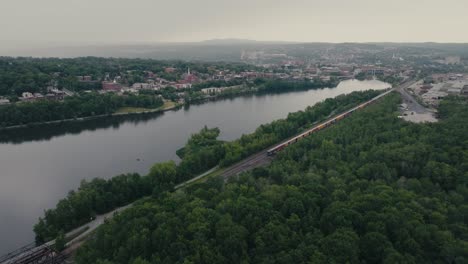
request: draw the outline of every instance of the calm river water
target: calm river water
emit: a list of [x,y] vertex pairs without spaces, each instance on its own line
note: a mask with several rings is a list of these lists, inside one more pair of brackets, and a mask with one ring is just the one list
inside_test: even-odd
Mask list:
[[33,225],[42,214],[44,209],[54,207],[58,200],[66,196],[69,190],[78,188],[81,180],[97,177],[109,178],[115,175],[130,172],[147,173],[153,163],[177,159],[176,150],[183,146],[190,135],[200,130],[204,125],[221,128],[221,140],[233,140],[245,133],[251,133],[261,124],[286,117],[288,113],[298,111],[325,99],[354,91],[389,88],[388,84],[377,81],[364,81],[351,80],[341,82],[337,88],[241,97],[211,102],[161,114],[100,119],[77,123],[71,123],[11,131],[0,131],[0,255],[8,252],[33,241],[34,237],[32,230]]

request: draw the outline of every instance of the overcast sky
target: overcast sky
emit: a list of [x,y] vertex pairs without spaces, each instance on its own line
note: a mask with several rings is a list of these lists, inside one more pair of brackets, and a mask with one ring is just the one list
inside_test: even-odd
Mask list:
[[164,0],[0,0],[0,45],[3,49],[13,47],[43,44],[122,43],[130,42],[195,41],[217,38],[238,38],[262,40],[274,40],[316,42],[366,42],[370,41],[417,42],[429,41],[440,42],[468,42],[468,0]]

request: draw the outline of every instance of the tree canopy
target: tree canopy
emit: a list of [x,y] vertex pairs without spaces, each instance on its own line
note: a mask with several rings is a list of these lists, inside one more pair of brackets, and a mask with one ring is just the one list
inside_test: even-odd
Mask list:
[[222,142],[217,139],[220,132],[218,128],[210,128],[204,127],[199,133],[192,135],[183,149],[178,151],[183,160],[176,166],[173,162],[159,164],[155,164],[148,175],[142,176],[136,174],[120,175],[109,180],[95,179],[90,182],[83,182],[78,190],[70,192],[66,198],[61,200],[54,209],[47,210],[34,227],[37,242],[41,243],[55,238],[61,231],[66,232],[83,224],[96,215],[108,212],[115,208],[132,202],[142,197],[152,194],[156,197],[163,196],[165,192],[172,190],[175,185],[183,182],[217,165],[226,166],[244,157],[254,153],[304,129],[334,113],[354,106],[373,97],[380,92],[372,91],[365,92],[354,92],[347,96],[339,96],[333,99],[329,99],[305,110],[291,114],[286,119],[276,121],[269,124],[263,125],[252,134],[243,136],[238,140],[231,142]]
[[80,248],[75,259],[77,263],[106,262],[113,263],[466,263],[468,259],[467,199],[468,157],[468,104],[466,99],[449,98],[439,109],[443,120],[434,124],[412,124],[397,118],[398,95],[392,94],[378,103],[358,112],[329,129],[323,130],[285,149],[268,167],[256,169],[228,182],[216,177],[164,196],[145,199],[118,215],[98,229],[95,235]]
[[110,114],[114,113],[119,107],[130,107],[157,108],[162,106],[164,102],[160,97],[152,95],[140,95],[130,94],[122,96],[114,94],[85,93],[78,96],[65,97],[63,102],[59,101],[41,100],[43,101],[18,103],[4,106],[0,106],[0,127],[4,127],[61,120]]

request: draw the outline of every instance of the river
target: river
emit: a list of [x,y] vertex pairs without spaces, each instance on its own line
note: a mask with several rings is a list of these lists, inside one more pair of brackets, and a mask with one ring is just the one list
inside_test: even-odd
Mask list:
[[342,82],[335,88],[263,95],[246,96],[209,102],[163,113],[138,116],[104,118],[81,122],[42,126],[34,128],[5,131],[0,132],[0,255],[32,242],[34,238],[32,228],[38,217],[43,215],[43,210],[52,207],[72,189],[76,189],[82,179],[90,179],[96,177],[109,178],[115,175],[130,172],[147,173],[153,163],[178,159],[175,152],[184,145],[190,135],[197,132],[204,126],[221,128],[220,140],[233,140],[245,133],[251,133],[261,124],[286,117],[288,113],[298,111],[325,99],[354,91],[387,88],[391,85],[378,81],[365,81],[349,80]]

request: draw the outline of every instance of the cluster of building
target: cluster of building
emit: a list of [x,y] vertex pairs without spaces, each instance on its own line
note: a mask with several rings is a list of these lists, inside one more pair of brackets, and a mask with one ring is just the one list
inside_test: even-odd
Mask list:
[[[200,78],[189,70],[188,68],[187,73],[183,74],[181,79],[177,81],[169,81],[163,78],[158,76],[152,72],[148,71],[145,72],[146,77],[144,83],[140,82],[134,83],[130,86],[123,85],[120,81],[122,77],[118,76],[111,81],[107,80],[102,82],[102,91],[127,92],[137,92],[140,90],[159,90],[163,88],[169,87],[173,87],[178,89],[182,89],[191,88],[193,84],[200,82]],[[166,73],[172,73],[178,70],[172,67],[168,67],[164,69]]]
[[235,89],[239,89],[243,87],[243,85],[235,85],[237,86],[219,87],[214,87],[201,89],[201,91],[203,94],[212,95],[220,93],[227,90]]
[[45,94],[39,93],[23,92],[21,97],[19,97],[19,101],[26,102],[32,102],[44,100],[48,100],[59,101],[63,100],[66,96],[69,96],[73,94],[71,92],[67,92],[67,90],[63,91],[56,88],[49,87],[47,90],[49,91]]
[[[144,82],[139,82],[128,85],[123,84],[121,76],[117,76],[111,80],[106,76],[105,81],[102,82],[102,92],[132,92],[136,93],[141,90],[159,90],[168,87],[173,87],[177,89],[190,89],[194,84],[212,81],[223,81],[228,82],[232,81],[251,82],[257,78],[272,79],[278,79],[290,81],[297,81],[321,79],[323,81],[328,81],[332,78],[336,78],[342,80],[355,78],[358,75],[368,77],[397,75],[401,77],[408,76],[413,73],[412,68],[395,69],[376,64],[359,65],[355,63],[342,63],[319,65],[306,64],[303,60],[293,60],[287,59],[277,63],[267,64],[263,64],[262,70],[237,72],[230,70],[224,70],[214,71],[214,74],[204,74],[196,72],[192,72],[188,68],[186,73],[182,75],[180,79],[176,81],[169,81],[149,71],[145,71],[145,75]],[[173,67],[165,67],[165,73],[173,73],[181,70]],[[83,82],[87,82],[91,81],[90,76],[78,76],[79,80]],[[206,89],[201,92],[210,93]],[[275,57],[285,57],[279,55]],[[213,88],[208,88],[210,89],[220,90]]]
[[425,104],[436,107],[439,104],[440,100],[449,95],[457,95],[468,96],[468,75],[460,74],[455,74],[452,73],[448,74],[434,74],[430,77],[420,81],[408,88],[411,90],[422,99]]

